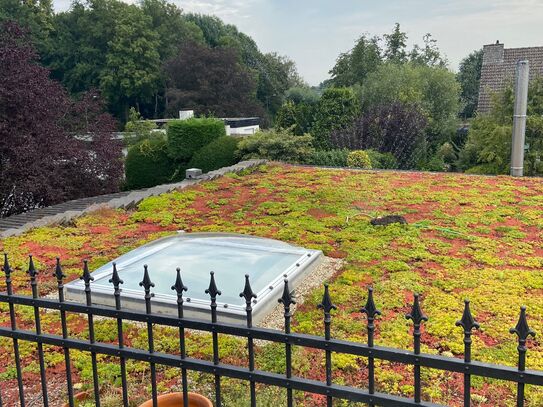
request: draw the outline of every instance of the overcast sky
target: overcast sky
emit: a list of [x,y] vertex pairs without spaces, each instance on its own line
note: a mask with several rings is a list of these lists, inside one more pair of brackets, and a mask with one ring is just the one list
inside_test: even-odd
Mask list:
[[[243,32],[248,34],[255,40],[262,51],[274,51],[292,58],[296,63],[301,74],[308,83],[316,85],[328,77],[328,73],[339,53],[349,50],[361,34],[380,35],[390,31],[397,21],[409,35],[409,46],[416,42],[422,43],[424,33],[431,33],[450,62],[450,68],[456,70],[461,59],[482,45],[500,40],[506,47],[543,46],[543,0],[322,0],[172,0],[185,11],[216,15],[226,22],[234,24]],[[67,10],[71,0],[54,0],[56,11]]]

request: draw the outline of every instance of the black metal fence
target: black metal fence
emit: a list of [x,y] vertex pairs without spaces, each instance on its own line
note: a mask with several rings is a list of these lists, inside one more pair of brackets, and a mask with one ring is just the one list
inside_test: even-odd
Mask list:
[[[331,335],[332,311],[337,307],[332,303],[327,284],[319,307],[324,313],[324,337],[291,333],[291,306],[295,303],[286,279],[283,294],[279,301],[284,307],[284,332],[252,326],[252,300],[256,297],[251,288],[248,275],[245,279],[245,286],[240,295],[246,301],[247,326],[217,322],[217,297],[221,294],[216,285],[213,272],[206,292],[210,297],[211,322],[183,317],[183,292],[187,290],[182,281],[179,268],[173,288],[177,295],[178,317],[152,313],[152,284],[146,265],[140,286],[144,289],[146,312],[129,311],[121,307],[121,281],[115,267],[110,281],[114,288],[115,308],[92,304],[91,283],[93,279],[85,261],[81,278],[85,283],[86,305],[64,301],[63,282],[65,277],[58,259],[54,274],[58,288],[58,299],[38,298],[37,271],[30,255],[28,272],[32,291],[32,297],[13,294],[11,270],[6,254],[3,268],[6,278],[7,293],[0,294],[0,302],[9,304],[11,327],[0,327],[0,336],[12,338],[21,406],[26,406],[19,352],[19,341],[36,342],[40,369],[43,404],[48,407],[49,402],[43,344],[63,347],[65,359],[66,380],[69,405],[74,406],[74,395],[70,350],[74,349],[91,352],[93,383],[96,406],[100,405],[97,359],[97,354],[119,357],[121,372],[123,405],[128,406],[129,397],[127,387],[126,359],[148,362],[150,366],[152,403],[157,406],[156,364],[180,368],[183,393],[188,393],[187,371],[191,370],[215,375],[215,405],[221,406],[221,378],[226,377],[249,381],[251,406],[257,406],[258,397],[255,387],[256,383],[286,388],[288,407],[294,404],[293,390],[324,395],[330,407],[334,397],[365,403],[371,406],[438,406],[421,400],[421,367],[460,373],[464,376],[464,406],[470,406],[471,376],[477,376],[517,383],[517,406],[523,406],[525,401],[524,390],[526,384],[543,386],[543,371],[525,370],[527,338],[536,334],[528,327],[525,308],[521,307],[518,324],[509,331],[518,337],[518,368],[471,361],[471,337],[473,330],[479,328],[470,311],[469,303],[466,299],[462,318],[455,324],[463,329],[464,359],[421,353],[421,324],[427,320],[419,305],[419,296],[415,294],[411,311],[405,317],[413,322],[413,351],[378,346],[374,344],[375,319],[380,313],[374,302],[372,288],[369,289],[366,305],[360,310],[367,315],[367,344],[332,339]],[[377,392],[375,388],[375,359],[413,366],[414,397],[410,398]],[[367,357],[368,382],[366,388],[351,387],[332,383],[332,352]],[[325,351],[325,382],[293,376],[292,367],[292,345]],[[270,341],[285,344],[286,370],[284,375],[255,369],[254,340]],[[248,354],[247,367],[221,363],[218,342],[220,333],[247,338]],[[193,358],[187,355],[185,345],[185,329],[211,332],[213,344],[213,360],[209,361]],[[155,352],[152,329],[154,324],[179,328],[179,355]],[[148,333],[148,350],[143,350],[124,346],[122,321],[136,321],[146,324]],[[118,344],[95,342],[93,316],[114,318],[117,322]],[[66,312],[86,314],[88,318],[89,341],[68,337]],[[60,310],[62,335],[52,335],[41,332],[40,309]],[[34,310],[35,331],[17,329],[15,305],[31,306]],[[189,406],[185,397],[184,407]]]

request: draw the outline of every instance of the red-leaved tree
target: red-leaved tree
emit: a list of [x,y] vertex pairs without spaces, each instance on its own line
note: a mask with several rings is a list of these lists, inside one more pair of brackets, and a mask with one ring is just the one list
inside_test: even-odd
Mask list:
[[37,63],[37,55],[24,31],[14,23],[6,22],[0,28],[0,116],[0,217],[72,199],[117,191],[122,183],[122,144],[111,137],[117,126],[112,117],[104,111],[100,98],[94,93],[85,94],[78,100],[72,100],[59,83],[50,79],[48,70]]

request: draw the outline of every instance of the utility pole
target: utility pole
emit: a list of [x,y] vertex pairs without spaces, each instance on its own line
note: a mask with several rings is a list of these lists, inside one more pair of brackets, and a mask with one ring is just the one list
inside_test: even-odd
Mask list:
[[525,142],[526,119],[528,94],[529,74],[529,63],[526,59],[517,62],[516,71],[515,94],[513,125],[511,163],[511,176],[523,176],[524,154]]

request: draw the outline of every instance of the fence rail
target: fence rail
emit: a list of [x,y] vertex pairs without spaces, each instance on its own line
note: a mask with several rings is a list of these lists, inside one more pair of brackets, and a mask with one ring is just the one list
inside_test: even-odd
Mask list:
[[[245,275],[245,286],[239,297],[245,298],[247,319],[246,326],[217,322],[217,298],[221,293],[216,285],[213,271],[210,276],[210,284],[206,292],[210,297],[210,322],[183,317],[183,293],[187,290],[182,281],[180,268],[176,270],[176,279],[172,287],[177,296],[178,316],[154,314],[152,310],[152,283],[146,265],[140,285],[144,288],[145,312],[122,309],[121,287],[123,283],[114,265],[110,282],[114,287],[115,308],[92,304],[91,284],[93,279],[85,261],[81,278],[85,284],[86,304],[64,301],[64,275],[58,258],[54,273],[57,283],[59,299],[38,298],[37,270],[30,255],[28,273],[33,296],[14,295],[11,278],[12,271],[6,254],[3,268],[6,284],[6,293],[0,293],[0,303],[8,303],[10,318],[10,327],[0,327],[0,337],[12,338],[20,404],[25,407],[25,396],[19,351],[19,341],[37,342],[43,404],[48,407],[49,401],[43,344],[62,347],[65,356],[66,382],[69,406],[74,406],[74,394],[70,353],[72,349],[90,352],[93,376],[93,389],[96,405],[100,406],[97,354],[119,357],[123,404],[128,407],[129,397],[127,385],[126,359],[149,362],[151,374],[151,394],[153,405],[157,406],[158,393],[157,389],[156,366],[161,365],[180,368],[183,394],[189,391],[187,371],[195,371],[212,374],[215,382],[215,406],[222,406],[221,377],[227,377],[249,382],[251,406],[257,406],[256,383],[286,388],[288,407],[294,406],[293,390],[325,395],[327,406],[332,406],[333,398],[338,398],[365,403],[371,406],[438,406],[422,399],[421,367],[464,374],[464,406],[471,406],[471,376],[479,376],[517,383],[517,406],[523,406],[525,401],[524,390],[526,384],[543,386],[543,371],[526,370],[526,340],[535,334],[528,326],[525,307],[521,307],[518,323],[509,331],[517,336],[518,363],[517,368],[471,361],[471,335],[479,326],[472,316],[469,301],[465,301],[462,318],[455,324],[463,330],[464,359],[421,353],[421,326],[428,319],[421,310],[419,296],[415,293],[411,311],[405,317],[413,322],[413,351],[379,346],[374,344],[375,319],[380,315],[373,298],[373,290],[369,287],[367,301],[361,310],[367,317],[367,344],[359,343],[331,338],[332,311],[336,309],[325,284],[322,301],[318,306],[323,312],[324,336],[291,333],[291,307],[295,302],[286,279],[282,297],[278,299],[284,308],[284,332],[252,326],[252,302],[256,297],[251,288],[249,277]],[[404,397],[378,392],[375,385],[375,359],[413,366],[414,398]],[[367,369],[368,379],[366,388],[351,387],[333,383],[332,376],[333,367],[332,352],[368,358]],[[325,382],[293,376],[292,363],[292,349],[293,345],[325,351]],[[284,375],[255,369],[254,340],[263,340],[284,344],[286,368]],[[246,338],[248,351],[247,367],[221,363],[218,342],[220,334]],[[185,329],[208,332],[212,334],[213,352],[212,362],[186,356]],[[155,351],[153,325],[176,327],[179,332],[179,355]],[[148,350],[124,346],[123,321],[146,323],[148,338]],[[113,318],[117,321],[118,344],[96,342],[94,332],[94,316]],[[87,315],[89,339],[83,340],[69,337],[66,316],[67,312]],[[41,331],[40,309],[56,310],[60,312],[62,335],[45,334]],[[34,307],[35,331],[17,329],[16,309],[18,305]],[[189,405],[185,397],[184,407]]]

